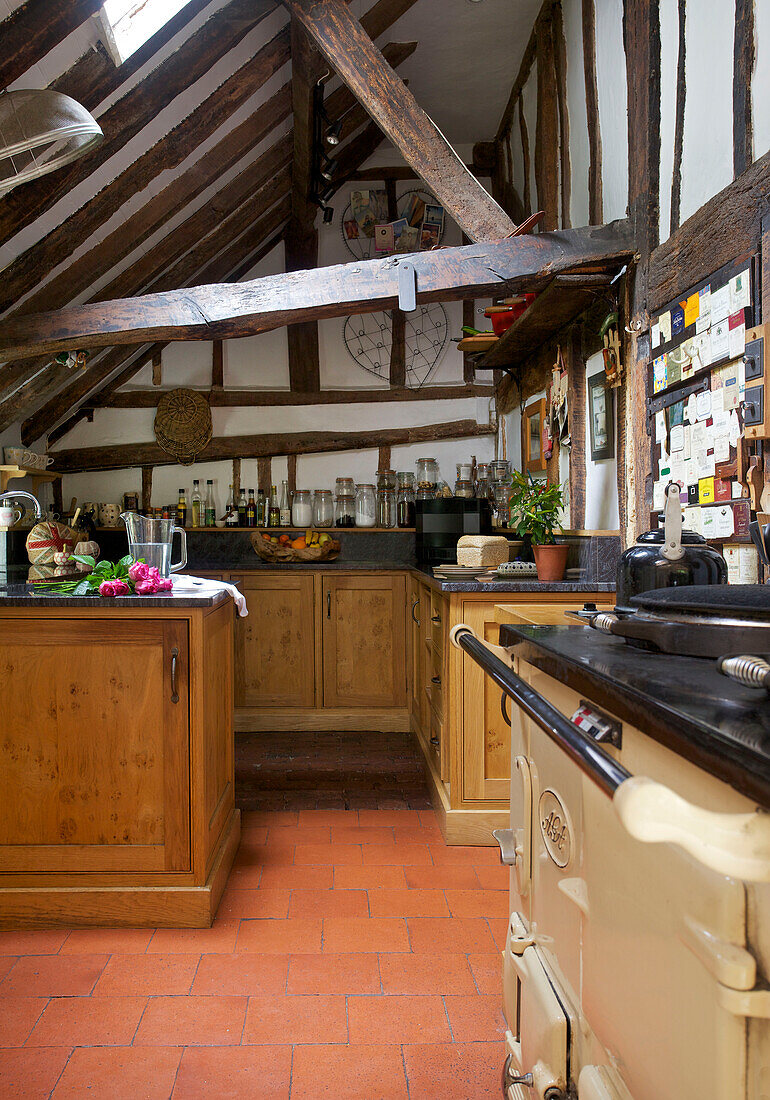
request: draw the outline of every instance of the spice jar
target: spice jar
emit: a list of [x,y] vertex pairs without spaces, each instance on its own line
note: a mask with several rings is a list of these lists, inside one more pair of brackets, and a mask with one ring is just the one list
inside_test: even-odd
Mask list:
[[379,526],[385,528],[392,528],[396,527],[397,521],[397,501],[395,488],[378,488],[377,493],[377,521]]
[[454,496],[460,498],[473,498],[474,494],[473,486],[471,480],[458,479],[455,484]]
[[355,497],[355,483],[353,478],[343,477],[337,477],[335,487],[335,497]]
[[377,488],[380,490],[395,490],[396,486],[396,474],[394,470],[388,469],[377,471]]
[[434,458],[427,457],[425,458],[419,458],[416,463],[417,469],[418,488],[420,493],[428,495],[418,496],[418,499],[430,499],[436,495],[438,480],[438,466]]
[[349,495],[338,495],[335,508],[335,523],[337,528],[350,528],[355,527],[356,523],[355,518],[355,498],[352,493]]
[[306,528],[312,525],[313,519],[313,510],[310,491],[306,489],[297,489],[294,493],[292,501],[292,523],[295,528]]
[[324,528],[331,527],[334,521],[334,504],[331,491],[327,489],[316,489],[314,493],[313,502],[313,523],[315,527]]
[[397,522],[399,528],[410,528],[415,526],[416,520],[414,474],[410,472],[398,472]]
[[355,501],[355,515],[356,527],[375,527],[377,504],[374,484],[361,484],[357,486]]

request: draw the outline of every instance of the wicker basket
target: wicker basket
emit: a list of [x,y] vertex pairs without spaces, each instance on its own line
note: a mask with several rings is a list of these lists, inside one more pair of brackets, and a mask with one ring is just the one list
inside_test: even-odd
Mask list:
[[260,532],[256,532],[250,535],[253,548],[260,558],[268,563],[316,562],[333,560],[338,557],[341,551],[341,544],[333,538],[323,546],[312,545],[304,549],[296,549],[288,545],[280,545],[267,542]]
[[161,448],[175,457],[181,465],[191,465],[212,439],[212,422],[210,406],[204,394],[189,389],[179,388],[165,393],[159,401],[154,424],[156,440]]

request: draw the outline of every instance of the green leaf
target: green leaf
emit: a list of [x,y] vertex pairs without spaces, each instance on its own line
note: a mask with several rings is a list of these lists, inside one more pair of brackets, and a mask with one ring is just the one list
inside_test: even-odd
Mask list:
[[134,560],[130,554],[120,559],[116,564],[116,567],[124,567],[127,573],[128,568],[132,565]]
[[82,555],[72,554],[69,560],[78,562],[86,565],[93,569],[96,563],[96,561],[94,557],[90,555]]
[[82,581],[76,586],[72,592],[72,595],[79,596],[91,595],[93,591],[93,587],[89,582],[88,577],[86,580]]

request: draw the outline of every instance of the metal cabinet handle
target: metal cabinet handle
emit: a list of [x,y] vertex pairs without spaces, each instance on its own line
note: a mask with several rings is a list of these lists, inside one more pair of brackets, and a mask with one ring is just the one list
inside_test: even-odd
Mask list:
[[415,612],[420,602],[420,598],[419,597],[413,602],[411,612],[413,622],[419,627],[421,625],[420,620],[416,617]]
[[502,1089],[503,1097],[507,1099],[509,1088],[515,1084],[521,1084],[529,1087],[533,1087],[534,1082],[532,1073],[522,1074],[517,1074],[511,1071],[512,1056],[509,1054],[505,1060],[502,1072]]
[[177,689],[177,660],[179,655],[179,651],[177,647],[173,647],[171,651],[171,687],[172,691],[171,698],[171,702],[175,704],[179,702],[179,695]]
[[440,740],[438,736],[434,735],[430,737],[430,744],[435,747],[440,747]]
[[440,615],[433,615],[431,618],[431,622],[435,624],[439,624],[441,623],[441,619]]
[[493,831],[492,834],[500,848],[501,863],[510,867],[516,863],[517,856],[516,839],[515,832],[510,829],[499,829]]
[[441,677],[439,676],[435,676],[431,677],[431,683],[432,683],[436,685],[440,685],[441,683]]
[[331,593],[327,591],[327,618],[331,619]]

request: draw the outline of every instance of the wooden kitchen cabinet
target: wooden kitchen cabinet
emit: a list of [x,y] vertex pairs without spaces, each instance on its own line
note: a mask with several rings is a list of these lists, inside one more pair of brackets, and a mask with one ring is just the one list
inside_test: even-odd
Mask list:
[[314,597],[314,577],[312,573],[290,575],[272,572],[264,575],[245,574],[236,578],[249,608],[249,616],[237,619],[235,635],[235,698],[237,707],[263,708],[284,707],[313,708],[316,704]]
[[405,576],[371,574],[358,576],[322,576],[323,701],[325,707],[406,707],[406,624],[405,611],[406,597]]
[[[510,782],[510,728],[501,713],[501,690],[466,653],[458,652],[462,678],[461,704],[462,708],[462,800],[507,801]],[[465,600],[463,604],[463,621],[474,630],[477,637],[493,644],[498,644],[499,626],[496,620],[494,604]]]

